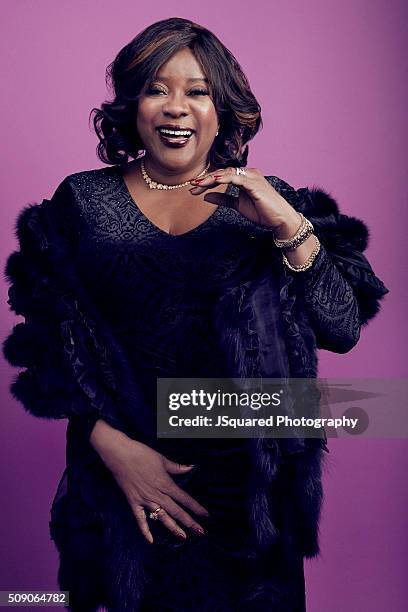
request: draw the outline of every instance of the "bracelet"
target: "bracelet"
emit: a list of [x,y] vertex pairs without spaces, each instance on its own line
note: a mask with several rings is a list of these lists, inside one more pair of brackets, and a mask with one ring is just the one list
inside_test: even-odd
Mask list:
[[292,238],[283,240],[275,238],[274,239],[275,246],[281,249],[290,250],[295,250],[301,244],[313,233],[314,229],[313,224],[307,219],[304,216],[301,212],[298,212],[301,218],[301,224],[294,236]]
[[315,238],[316,245],[313,250],[307,261],[303,264],[298,266],[294,266],[289,262],[284,253],[282,253],[283,262],[287,267],[293,271],[297,272],[301,272],[306,270],[311,267],[320,250],[321,245],[319,240],[317,236],[313,234],[314,240]]

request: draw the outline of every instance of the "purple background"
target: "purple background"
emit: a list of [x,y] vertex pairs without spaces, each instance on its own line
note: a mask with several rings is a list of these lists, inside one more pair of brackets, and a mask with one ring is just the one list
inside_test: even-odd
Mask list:
[[[294,1],[210,2],[184,1],[147,3],[94,1],[2,1],[2,35],[0,39],[3,82],[2,107],[2,218],[1,263],[16,246],[12,231],[17,213],[23,205],[51,196],[56,186],[67,174],[101,166],[95,155],[96,137],[88,128],[88,113],[105,99],[104,69],[120,48],[148,24],[173,15],[190,18],[213,30],[232,51],[244,68],[263,109],[264,127],[250,147],[249,166],[281,177],[295,187],[319,185],[334,195],[344,213],[363,218],[371,229],[371,243],[367,253],[374,270],[391,290],[378,317],[363,332],[359,345],[346,355],[320,352],[320,376],[343,377],[405,377],[407,373],[403,353],[407,340],[406,314],[407,292],[402,272],[406,263],[406,154],[407,124],[404,116],[407,102],[406,4],[401,0]],[[306,564],[308,610],[312,612],[399,611],[407,609],[406,553],[406,494],[404,466],[407,444],[404,440],[368,440],[344,438],[330,441],[331,452],[325,476],[325,501],[321,530],[321,557]],[[7,393],[14,370],[2,360],[3,420],[1,430],[2,549],[0,589],[56,589],[57,553],[48,535],[48,512],[64,463],[65,421],[49,422],[31,417]],[[2,286],[1,338],[5,337],[18,320],[7,310],[6,283]]]

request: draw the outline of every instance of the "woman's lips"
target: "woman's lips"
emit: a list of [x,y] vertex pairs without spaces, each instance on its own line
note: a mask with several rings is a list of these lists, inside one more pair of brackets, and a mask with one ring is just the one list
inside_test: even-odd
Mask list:
[[188,141],[192,139],[194,135],[194,133],[189,137],[174,137],[166,136],[157,131],[158,134],[162,142],[167,146],[173,147],[177,148],[185,146],[188,142]]

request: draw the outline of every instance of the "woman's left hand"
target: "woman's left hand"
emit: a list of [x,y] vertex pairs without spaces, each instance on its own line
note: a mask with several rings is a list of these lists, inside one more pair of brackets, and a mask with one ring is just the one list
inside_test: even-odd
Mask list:
[[232,167],[217,169],[197,179],[190,181],[194,188],[189,191],[194,195],[199,195],[210,189],[222,184],[232,183],[240,188],[240,198],[213,191],[205,195],[204,200],[217,204],[234,207],[238,212],[254,222],[274,228],[277,237],[289,236],[295,234],[300,225],[300,217],[296,211],[273,187],[259,170],[255,168],[245,168],[245,175],[236,173],[236,169]]

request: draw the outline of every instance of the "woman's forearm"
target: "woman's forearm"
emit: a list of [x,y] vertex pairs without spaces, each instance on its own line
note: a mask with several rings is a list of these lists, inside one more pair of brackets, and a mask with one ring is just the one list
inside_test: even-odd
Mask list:
[[[352,288],[331,260],[325,249],[321,244],[319,254],[308,269],[304,271],[295,272],[296,277],[317,341],[318,347],[336,352],[343,353],[353,348],[359,339],[361,324],[357,299],[353,292]],[[317,244],[312,234],[300,245],[292,251],[285,251],[285,255],[290,264],[297,266],[304,264],[309,258]],[[294,237],[299,228],[299,215],[292,207],[288,207],[284,220],[274,233],[277,239],[284,240]]]
[[318,347],[340,353],[345,353],[355,346],[360,337],[361,323],[358,300],[351,286],[331,259],[325,248],[321,245],[321,250],[310,268],[302,272],[295,273],[299,291],[309,315],[311,325],[316,335]]

